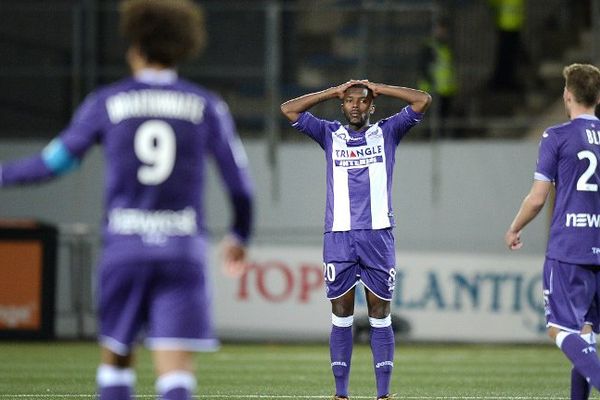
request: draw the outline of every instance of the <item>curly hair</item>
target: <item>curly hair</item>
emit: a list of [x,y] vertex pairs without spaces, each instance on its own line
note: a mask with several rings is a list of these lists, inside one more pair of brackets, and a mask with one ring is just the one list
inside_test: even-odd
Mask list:
[[121,14],[120,27],[122,34],[132,45],[137,46],[148,61],[159,63],[166,66],[174,66],[185,60],[196,56],[205,45],[206,36],[203,11],[200,6],[196,4],[191,0],[126,0],[121,5],[120,10]]
[[579,64],[575,63],[568,66],[563,69],[563,75],[565,79],[565,86],[574,96],[577,102],[586,106],[591,107],[595,106],[600,99],[600,70],[595,66],[588,64]]

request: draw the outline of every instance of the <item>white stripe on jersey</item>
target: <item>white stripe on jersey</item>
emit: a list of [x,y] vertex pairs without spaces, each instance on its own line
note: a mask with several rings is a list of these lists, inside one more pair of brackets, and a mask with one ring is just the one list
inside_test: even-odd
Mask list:
[[[333,209],[333,214],[332,231],[347,231],[351,229],[350,200],[349,194],[348,173],[346,168],[339,168],[334,165],[332,166],[333,192],[333,198],[334,202]],[[340,127],[337,131],[332,133],[333,137],[332,150],[334,154],[338,150],[347,150],[346,141],[335,134],[345,134],[346,137],[350,137],[345,128]],[[335,164],[335,158],[331,161]]]
[[[372,229],[381,229],[390,227],[389,208],[388,203],[387,176],[385,151],[382,151],[383,162],[371,164],[369,167],[370,191],[371,200],[370,203],[371,209]],[[381,145],[382,150],[384,147],[384,138],[380,127],[377,124],[374,128],[379,132],[367,134],[367,146],[373,146]]]

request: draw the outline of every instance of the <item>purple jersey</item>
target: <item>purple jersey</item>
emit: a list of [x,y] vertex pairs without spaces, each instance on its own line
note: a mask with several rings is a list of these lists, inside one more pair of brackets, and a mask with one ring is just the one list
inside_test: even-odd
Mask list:
[[214,156],[234,204],[236,218],[232,230],[244,242],[249,235],[251,215],[251,189],[246,163],[246,157],[235,131],[234,125],[226,104],[214,94],[194,84],[178,78],[174,71],[145,71],[133,78],[126,79],[93,92],[78,109],[68,127],[59,137],[49,144],[39,156],[2,165],[2,184],[13,184],[39,180],[59,174],[78,162],[95,142],[103,144],[105,157],[105,218],[103,230],[106,251],[105,256],[111,259],[170,260],[177,259],[198,260],[202,257],[204,220],[202,198],[205,176],[205,160],[209,154]]
[[600,181],[600,174],[598,170],[598,161],[600,157],[600,119],[590,115],[583,115],[569,122],[549,128],[543,134],[541,139],[535,179],[554,181],[556,189],[556,196],[546,256],[570,264],[589,265],[600,265],[600,197],[598,192]]
[[365,132],[356,132],[349,130],[337,121],[329,121],[318,119],[308,112],[303,112],[293,126],[313,139],[325,150],[327,169],[327,188],[325,222],[325,231],[347,231],[357,229],[384,229],[394,226],[391,198],[392,180],[396,147],[409,129],[421,121],[423,113],[417,113],[407,106],[400,112],[371,126]]

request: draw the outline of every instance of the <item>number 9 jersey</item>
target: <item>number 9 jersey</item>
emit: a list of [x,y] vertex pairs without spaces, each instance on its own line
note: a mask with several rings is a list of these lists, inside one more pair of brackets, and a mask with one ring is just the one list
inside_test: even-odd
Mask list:
[[235,215],[232,232],[242,243],[248,239],[251,221],[251,186],[245,153],[237,135],[227,105],[214,94],[199,86],[178,78],[173,70],[156,71],[145,70],[135,76],[100,89],[90,94],[75,114],[69,126],[37,156],[2,165],[1,176],[3,185],[38,181],[62,174],[78,164],[89,148],[96,143],[103,144],[105,163],[105,217],[103,234],[106,253],[121,260],[129,258],[155,260],[196,259],[204,245],[203,189],[205,185],[205,161],[208,156],[213,156],[231,197]]
[[546,255],[549,258],[573,264],[600,265],[600,196],[599,192],[600,177],[598,162],[600,158],[600,120],[593,115],[582,115],[566,123],[548,128],[542,135],[535,175],[535,179],[555,182],[556,196]]

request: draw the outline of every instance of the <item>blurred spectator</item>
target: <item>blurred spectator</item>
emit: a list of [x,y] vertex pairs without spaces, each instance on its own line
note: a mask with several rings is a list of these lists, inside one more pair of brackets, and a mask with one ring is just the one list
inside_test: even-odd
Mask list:
[[457,91],[456,73],[453,58],[453,52],[450,45],[449,38],[449,26],[446,18],[437,20],[433,29],[432,36],[423,45],[419,55],[419,70],[421,74],[418,84],[418,88],[435,96],[438,103],[438,109],[439,115],[442,121],[442,127],[440,132],[440,136],[445,137],[450,137],[454,136],[453,131],[447,128],[447,118],[452,114],[453,100]]
[[512,91],[521,89],[522,85],[517,76],[517,68],[523,52],[521,44],[521,33],[525,18],[525,0],[488,0],[495,13],[495,19],[497,34],[497,42],[495,66],[490,86],[493,89],[507,90]]

